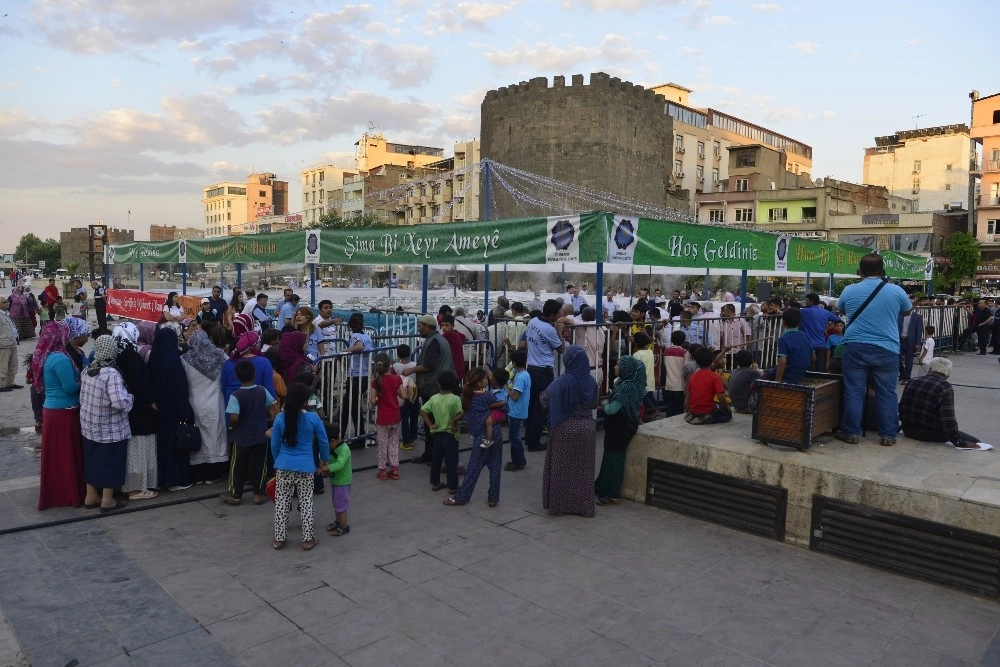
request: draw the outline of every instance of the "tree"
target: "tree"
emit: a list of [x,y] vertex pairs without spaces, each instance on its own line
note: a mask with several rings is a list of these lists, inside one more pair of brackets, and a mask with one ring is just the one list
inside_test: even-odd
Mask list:
[[950,236],[945,247],[944,252],[950,261],[950,265],[945,271],[945,279],[950,283],[955,284],[959,283],[964,279],[971,278],[980,262],[980,245],[970,233],[960,232]]
[[45,271],[50,274],[61,267],[61,252],[59,242],[51,238],[43,241],[34,234],[30,233],[22,236],[15,251],[16,261],[23,262],[27,256],[27,263],[36,265],[41,261],[46,262]]
[[360,215],[343,218],[339,212],[330,210],[323,213],[319,220],[308,225],[305,229],[369,229],[391,227],[397,226],[390,218],[388,213],[379,211],[367,210]]

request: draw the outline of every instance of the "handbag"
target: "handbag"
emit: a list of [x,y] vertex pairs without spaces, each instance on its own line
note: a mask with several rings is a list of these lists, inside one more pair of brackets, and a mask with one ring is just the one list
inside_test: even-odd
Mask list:
[[[845,336],[849,325],[854,322],[871,302],[884,285],[888,283],[888,279],[883,278],[879,285],[873,290],[855,313],[850,318],[845,324],[844,329]],[[834,349],[834,358],[843,358],[846,343],[841,342]]]
[[201,432],[196,424],[181,422],[178,426],[174,446],[175,451],[192,453],[200,450],[202,445]]

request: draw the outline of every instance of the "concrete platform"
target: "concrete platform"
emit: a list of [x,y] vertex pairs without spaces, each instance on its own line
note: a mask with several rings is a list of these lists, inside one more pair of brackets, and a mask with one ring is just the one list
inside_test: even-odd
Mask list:
[[735,414],[731,423],[706,426],[690,426],[680,416],[643,425],[629,447],[622,496],[644,503],[646,495],[647,459],[656,459],[787,489],[788,495],[785,541],[808,548],[809,544],[813,494],[1000,537],[1000,459],[993,450],[984,452],[957,450],[942,444],[926,443],[900,437],[894,447],[880,447],[876,433],[862,439],[859,445],[847,445],[826,434],[814,440],[813,448],[800,452],[779,452],[750,438],[752,416]]

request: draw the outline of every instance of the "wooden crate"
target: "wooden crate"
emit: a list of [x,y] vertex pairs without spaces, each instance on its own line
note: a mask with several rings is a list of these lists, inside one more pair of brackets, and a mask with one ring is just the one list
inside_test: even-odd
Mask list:
[[834,430],[839,423],[841,411],[841,379],[839,375],[809,372],[801,385],[758,380],[758,404],[753,420],[752,437],[764,442],[804,449],[811,447],[813,438],[822,433]]

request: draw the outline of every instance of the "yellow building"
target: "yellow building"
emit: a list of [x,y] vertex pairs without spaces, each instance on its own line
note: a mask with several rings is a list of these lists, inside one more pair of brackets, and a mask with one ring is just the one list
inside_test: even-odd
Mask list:
[[885,187],[894,195],[913,199],[918,211],[969,209],[969,185],[971,140],[968,126],[964,123],[903,131],[875,138],[875,146],[866,148],[864,158],[863,183]]
[[666,100],[666,112],[673,120],[674,129],[672,187],[676,190],[688,190],[692,207],[700,193],[725,192],[729,164],[727,151],[731,146],[748,145],[761,145],[783,153],[785,168],[794,174],[809,178],[812,171],[812,148],[801,142],[764,127],[712,108],[697,108],[689,106],[689,97],[692,91],[675,83],[668,83],[652,87],[653,91],[664,96]]
[[302,202],[301,209],[303,224],[307,226],[318,221],[322,215],[328,208],[332,208],[331,201],[334,197],[335,191],[342,190],[345,174],[354,175],[350,170],[330,164],[317,164],[299,171],[302,185]]
[[251,227],[259,217],[270,215],[283,215],[288,212],[288,181],[277,181],[274,173],[256,173],[249,175],[245,183],[231,182],[214,183],[203,190],[203,210],[205,217],[205,237],[212,237],[236,235],[255,232]]
[[412,224],[473,221],[480,219],[479,202],[480,181],[479,177],[480,143],[477,139],[455,143],[454,157],[425,165],[426,169],[413,174],[418,180],[412,182],[406,190],[401,206],[399,224]]
[[444,156],[444,150],[440,148],[403,144],[387,141],[381,133],[370,134],[366,133],[356,143],[356,170],[361,171],[367,171],[383,165],[393,165],[411,169],[425,166],[430,163],[440,161]]
[[982,244],[981,251],[983,265],[993,265],[1000,262],[1000,93],[980,98],[978,91],[972,91],[973,120],[970,136],[981,148],[981,159],[975,166],[974,173],[980,178],[979,193],[975,210],[975,231],[977,240]]

